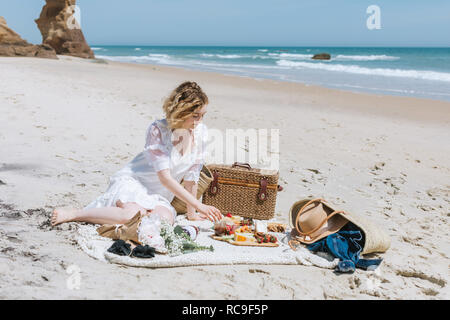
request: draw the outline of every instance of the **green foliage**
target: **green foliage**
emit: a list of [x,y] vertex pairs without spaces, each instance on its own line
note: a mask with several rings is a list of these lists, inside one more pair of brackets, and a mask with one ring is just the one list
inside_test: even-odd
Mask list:
[[161,230],[160,235],[165,241],[165,245],[168,250],[169,255],[174,256],[176,255],[188,253],[205,250],[214,251],[213,246],[202,246],[191,240],[190,236],[179,225],[174,227],[170,224],[164,221],[163,221],[161,226]]

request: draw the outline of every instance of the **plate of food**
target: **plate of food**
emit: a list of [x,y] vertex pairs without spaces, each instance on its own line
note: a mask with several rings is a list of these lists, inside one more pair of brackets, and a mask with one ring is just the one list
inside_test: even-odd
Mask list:
[[237,216],[227,216],[220,221],[215,223],[214,228],[215,234],[211,236],[215,240],[228,242],[233,245],[244,246],[275,247],[279,247],[278,240],[275,236],[268,233],[266,229],[257,228],[251,219],[247,219]]

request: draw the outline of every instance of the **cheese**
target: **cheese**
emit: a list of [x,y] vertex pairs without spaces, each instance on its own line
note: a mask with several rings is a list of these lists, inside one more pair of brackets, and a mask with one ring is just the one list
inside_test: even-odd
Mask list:
[[235,233],[234,238],[235,241],[239,241],[248,242],[246,241],[252,242],[256,242],[256,239],[252,233],[237,233],[239,232]]
[[267,227],[267,221],[256,220],[254,221],[255,225],[255,228],[257,233],[260,232],[266,233],[268,232]]

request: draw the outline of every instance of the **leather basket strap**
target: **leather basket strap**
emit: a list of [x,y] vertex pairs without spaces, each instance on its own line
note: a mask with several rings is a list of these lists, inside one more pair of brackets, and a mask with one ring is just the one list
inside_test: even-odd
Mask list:
[[212,180],[209,187],[209,191],[212,195],[216,195],[217,194],[219,189],[218,182],[219,176],[216,170],[213,170],[212,172],[213,178],[213,182]]
[[260,189],[258,195],[258,199],[262,200],[260,201],[265,201],[267,198],[267,190],[268,182],[267,177],[262,177],[260,181]]

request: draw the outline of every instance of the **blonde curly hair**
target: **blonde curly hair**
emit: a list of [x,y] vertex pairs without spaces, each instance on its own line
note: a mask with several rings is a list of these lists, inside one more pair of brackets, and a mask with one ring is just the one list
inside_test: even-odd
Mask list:
[[175,89],[171,93],[164,101],[163,107],[168,125],[172,129],[180,128],[185,120],[194,112],[209,103],[207,96],[196,82],[186,81],[181,84]]

